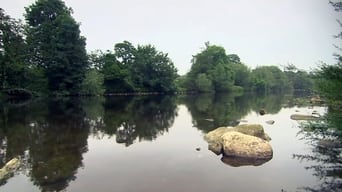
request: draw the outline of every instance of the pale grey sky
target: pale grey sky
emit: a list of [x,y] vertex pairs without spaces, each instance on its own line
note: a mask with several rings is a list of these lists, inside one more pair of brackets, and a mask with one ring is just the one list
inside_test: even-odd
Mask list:
[[[251,68],[263,65],[284,65],[291,63],[302,69],[308,70],[316,67],[322,61],[328,63],[335,63],[333,53],[337,51],[333,44],[342,44],[332,37],[341,30],[336,20],[342,15],[335,12],[327,0],[98,0],[94,1],[76,0],[65,0],[66,5],[73,8],[74,12],[73,16],[81,25],[82,35],[87,38],[87,51],[98,49],[104,50],[113,49],[114,44],[127,40],[135,44],[153,44],[157,49],[169,54],[180,74],[184,74],[190,70],[192,56],[201,51],[205,42],[209,41],[213,44],[223,46],[228,54],[238,54],[243,62]],[[35,0],[0,0],[0,6],[13,18],[23,18],[24,8],[32,4]]]

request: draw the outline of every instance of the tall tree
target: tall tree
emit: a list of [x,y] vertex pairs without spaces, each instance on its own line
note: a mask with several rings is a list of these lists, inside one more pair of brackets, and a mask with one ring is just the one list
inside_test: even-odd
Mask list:
[[27,36],[27,40],[31,54],[30,61],[32,65],[42,68],[48,80],[48,88],[51,93],[56,94],[74,95],[79,93],[81,89],[83,79],[85,78],[85,74],[88,63],[85,47],[85,38],[80,35],[79,25],[71,15],[72,13],[72,9],[67,7],[63,1],[59,0],[38,0],[33,4],[26,8],[26,13],[25,17],[28,23]]
[[235,86],[241,87],[248,90],[250,78],[250,70],[247,66],[242,63],[238,55],[234,54],[229,54],[228,56],[228,60],[231,64],[231,66],[234,72],[234,74],[235,80],[234,78]]
[[8,15],[6,15],[4,10],[0,8],[0,86],[2,89],[12,87],[24,87],[25,81],[25,66],[24,61],[25,57],[25,43],[23,38],[23,34],[24,28],[21,21],[13,19]]
[[213,45],[206,43],[203,51],[195,55],[192,60],[192,65],[190,71],[187,75],[187,81],[186,85],[188,90],[192,91],[205,92],[226,92],[231,91],[234,85],[235,74],[232,66],[233,62],[229,59],[237,59],[228,57],[226,53],[224,48],[219,46]]
[[131,72],[133,81],[136,86],[137,91],[160,92],[171,92],[175,91],[176,87],[174,82],[177,77],[177,71],[168,55],[164,53],[157,50],[154,46],[150,45],[138,45],[134,56],[135,58],[134,64],[131,68]]

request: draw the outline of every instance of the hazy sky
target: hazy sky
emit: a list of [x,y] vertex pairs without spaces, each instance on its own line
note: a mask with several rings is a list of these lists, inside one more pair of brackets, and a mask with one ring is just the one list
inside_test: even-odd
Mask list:
[[[81,32],[87,39],[87,50],[91,51],[96,49],[107,50],[113,50],[113,44],[127,40],[135,44],[153,44],[158,50],[168,53],[181,75],[188,72],[191,65],[190,61],[193,55],[201,51],[205,42],[209,41],[213,44],[223,46],[228,54],[238,54],[243,62],[248,66],[252,68],[263,65],[285,65],[289,63],[295,64],[298,68],[307,70],[315,68],[320,62],[335,63],[333,53],[337,51],[333,44],[342,44],[332,37],[341,30],[336,20],[342,16],[337,14],[327,0],[98,0],[94,1],[76,0],[65,0],[66,5],[73,8],[74,12],[73,16],[81,25]],[[23,19],[24,7],[31,5],[35,0],[0,0],[0,5],[11,17]]]

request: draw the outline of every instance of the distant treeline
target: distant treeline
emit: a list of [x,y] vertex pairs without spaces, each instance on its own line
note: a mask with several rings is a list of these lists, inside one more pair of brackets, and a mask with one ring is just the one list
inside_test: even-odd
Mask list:
[[313,86],[313,75],[298,69],[293,65],[290,64],[285,67],[283,71],[276,66],[261,66],[252,70],[242,63],[238,55],[234,54],[229,54],[227,55],[224,48],[216,45],[211,45],[207,42],[203,51],[193,56],[191,69],[189,73],[184,76],[178,78],[176,82],[180,90],[196,92],[231,92],[240,91],[267,92],[281,92],[294,89],[303,90],[312,90]]
[[62,0],[38,0],[25,9],[25,23],[7,16],[4,10],[0,8],[0,28],[1,32],[0,51],[0,88],[4,90],[15,88],[23,88],[42,95],[89,95],[147,93],[206,92],[234,92],[238,91],[277,92],[296,89],[313,90],[313,74],[298,69],[293,65],[289,64],[281,70],[276,66],[261,66],[252,70],[242,63],[238,55],[225,53],[225,48],[207,43],[203,50],[193,56],[191,69],[185,76],[179,76],[173,63],[166,53],[159,51],[152,45],[133,45],[127,41],[115,44],[114,50],[98,51],[87,53],[85,48],[86,39],[80,35],[79,25],[72,16],[72,9],[66,6]]

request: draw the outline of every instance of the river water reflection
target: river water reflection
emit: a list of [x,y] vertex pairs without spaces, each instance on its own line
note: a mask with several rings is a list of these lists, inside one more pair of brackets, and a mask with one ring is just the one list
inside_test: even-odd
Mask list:
[[[313,147],[300,131],[298,122],[290,119],[290,114],[297,113],[311,114],[313,110],[323,114],[326,108],[317,106],[312,107],[300,106],[292,96],[274,95],[263,96],[247,95],[242,96],[224,95],[203,95],[199,96],[183,96],[179,97],[161,96],[95,98],[51,100],[40,99],[27,104],[7,103],[1,104],[0,131],[0,166],[15,157],[20,157],[22,164],[19,170],[0,183],[0,191],[118,191],[123,192],[140,191],[185,191],[189,192],[214,191],[305,191],[306,187],[314,188],[320,185],[321,179],[317,178],[315,170],[306,169],[316,163],[307,159],[296,159],[297,154],[312,155]],[[211,152],[203,138],[204,134],[220,126],[236,126],[242,119],[246,123],[259,123],[263,125],[267,134],[272,138],[271,143],[274,152],[273,159],[259,166],[233,166]],[[262,116],[257,113],[260,108],[266,109],[267,114]],[[264,122],[269,120],[275,120],[273,126]]]

